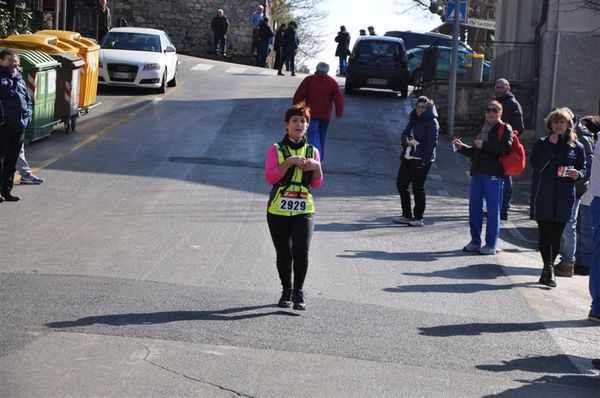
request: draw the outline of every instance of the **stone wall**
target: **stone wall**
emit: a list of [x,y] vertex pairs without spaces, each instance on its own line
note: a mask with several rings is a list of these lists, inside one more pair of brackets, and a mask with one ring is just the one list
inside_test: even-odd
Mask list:
[[[198,56],[204,56],[210,53],[213,47],[210,23],[219,8],[223,9],[230,22],[228,38],[228,53],[238,57],[248,55],[251,47],[251,30],[249,26],[249,15],[256,10],[257,4],[264,4],[265,0],[108,0],[107,3],[112,11],[113,17],[112,22],[114,27],[121,26],[124,20],[128,26],[154,28],[166,31],[180,53]],[[96,38],[96,26],[97,0],[76,0],[76,5],[74,29],[86,37]]]
[[129,26],[156,28],[166,31],[177,48],[178,52],[202,57],[212,51],[212,32],[209,24],[219,8],[223,9],[230,22],[228,38],[228,54],[233,55],[240,55],[247,54],[251,47],[251,30],[249,26],[249,16],[262,1],[252,0],[114,0],[108,2],[113,4],[113,25],[119,22],[122,17],[127,21]]

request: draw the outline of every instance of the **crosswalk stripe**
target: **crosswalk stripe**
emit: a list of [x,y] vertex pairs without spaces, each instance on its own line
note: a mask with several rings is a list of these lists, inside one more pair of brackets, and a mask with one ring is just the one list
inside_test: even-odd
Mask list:
[[215,65],[208,64],[204,64],[200,63],[191,68],[191,70],[207,71],[213,68],[214,66]]
[[234,67],[230,67],[224,72],[234,74],[238,73],[242,73],[246,71],[246,68]]

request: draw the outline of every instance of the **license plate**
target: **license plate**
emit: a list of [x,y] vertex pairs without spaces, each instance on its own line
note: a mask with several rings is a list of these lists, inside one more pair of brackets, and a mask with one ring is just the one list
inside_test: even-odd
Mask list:
[[135,78],[135,75],[131,73],[121,72],[114,72],[113,75],[114,78],[123,79],[131,79]]
[[387,85],[387,81],[386,79],[370,78],[368,79],[367,80],[367,84],[378,85]]

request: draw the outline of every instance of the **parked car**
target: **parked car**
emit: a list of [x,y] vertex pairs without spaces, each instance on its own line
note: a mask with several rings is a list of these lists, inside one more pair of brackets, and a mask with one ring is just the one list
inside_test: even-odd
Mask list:
[[167,86],[177,86],[178,59],[175,47],[165,32],[161,30],[144,28],[123,27],[111,29],[102,41],[99,56],[99,84],[106,85],[152,88],[161,93],[165,92]]
[[391,37],[375,36],[362,36],[357,39],[349,59],[345,84],[345,94],[351,94],[352,90],[365,87],[388,89],[399,92],[403,97],[407,97],[409,75],[405,48],[401,39]]
[[[416,85],[422,77],[422,72],[421,65],[424,53],[433,46],[422,45],[407,51],[408,67],[410,76],[409,81],[411,85]],[[437,57],[436,80],[449,80],[450,72],[451,47],[443,46],[435,46],[437,49]],[[466,64],[471,63],[471,60],[466,56],[474,52],[459,48],[458,55],[459,62],[457,72],[457,80],[465,80],[467,72]],[[490,63],[484,60],[483,69],[483,81],[488,81],[490,73]]]
[[[409,50],[417,47],[421,45],[435,45],[452,47],[452,36],[434,32],[424,32],[412,31],[408,31],[389,31],[384,34],[387,36],[401,38],[404,42],[406,50]],[[471,52],[473,51],[472,48],[462,41],[459,41],[459,47]]]

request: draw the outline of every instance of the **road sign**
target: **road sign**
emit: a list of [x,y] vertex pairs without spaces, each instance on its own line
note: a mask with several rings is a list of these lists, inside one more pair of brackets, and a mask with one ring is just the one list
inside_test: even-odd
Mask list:
[[471,18],[464,24],[467,26],[475,27],[477,28],[491,30],[495,30],[496,22],[494,21]]
[[[459,6],[459,10],[460,16],[459,21],[462,25],[468,21],[468,1],[460,1]],[[455,1],[448,1],[446,9],[446,18],[445,23],[453,23],[454,19]]]

